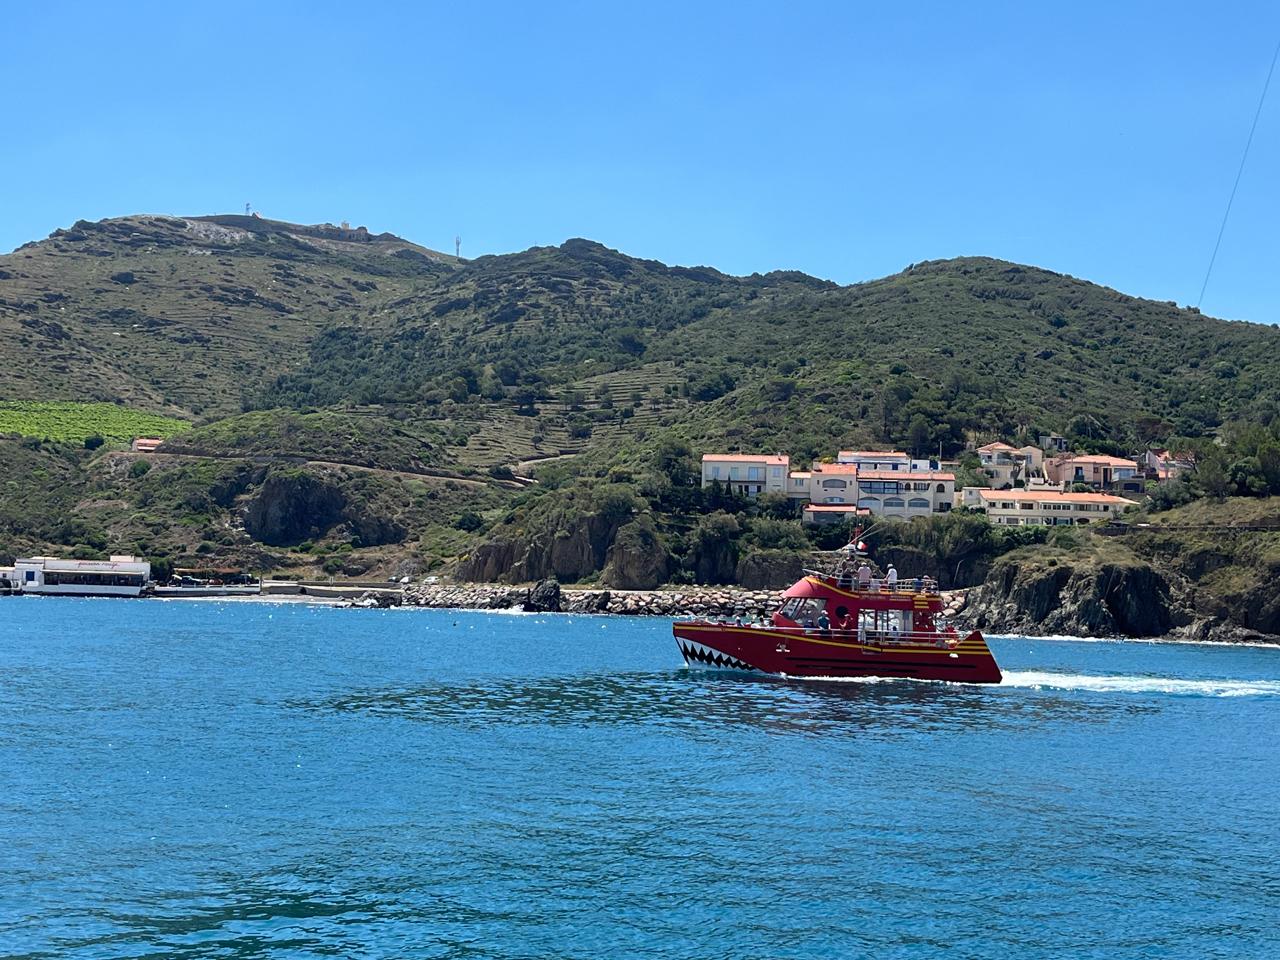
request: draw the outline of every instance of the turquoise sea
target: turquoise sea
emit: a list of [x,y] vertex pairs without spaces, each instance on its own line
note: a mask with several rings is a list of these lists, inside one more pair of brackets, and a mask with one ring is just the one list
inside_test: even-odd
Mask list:
[[366,611],[293,604],[0,598],[0,955],[7,957],[346,958],[720,957],[1263,958],[1280,956],[1280,649],[1004,638],[991,641],[1008,681],[993,688],[910,682],[803,682],[685,670],[664,620],[400,610]]

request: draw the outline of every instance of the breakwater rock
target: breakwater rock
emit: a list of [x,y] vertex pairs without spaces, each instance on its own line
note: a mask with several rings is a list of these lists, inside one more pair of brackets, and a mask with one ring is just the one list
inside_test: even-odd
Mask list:
[[407,586],[404,592],[404,604],[426,607],[468,609],[521,609],[551,612],[601,613],[630,615],[730,617],[735,615],[762,616],[772,612],[780,602],[781,592],[772,590],[747,590],[731,587],[694,586],[660,590],[619,590],[563,588],[553,581],[541,581],[531,586],[517,586],[487,583],[466,583]]
[[[468,609],[520,609],[543,612],[597,613],[678,617],[730,618],[734,616],[766,617],[782,603],[782,591],[756,590],[724,586],[686,586],[657,590],[619,590],[563,588],[553,580],[545,580],[531,586],[516,586],[488,583],[466,583],[407,586],[402,597],[405,605],[439,608]],[[945,615],[950,618],[959,616],[967,600],[964,590],[943,593]]]

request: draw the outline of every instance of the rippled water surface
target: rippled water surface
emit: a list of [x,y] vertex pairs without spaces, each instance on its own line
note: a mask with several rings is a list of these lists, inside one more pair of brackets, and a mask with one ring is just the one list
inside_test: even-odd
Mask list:
[[0,599],[0,955],[17,957],[937,957],[1280,957],[1280,650],[993,639],[1008,680],[997,689],[910,682],[802,682],[686,671],[663,620],[342,609],[290,604]]

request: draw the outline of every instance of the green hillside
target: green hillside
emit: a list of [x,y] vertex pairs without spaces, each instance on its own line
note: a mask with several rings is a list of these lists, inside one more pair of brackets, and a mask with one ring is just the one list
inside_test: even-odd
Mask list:
[[[710,501],[688,485],[690,466],[703,449],[784,450],[800,461],[845,447],[884,444],[955,455],[971,440],[1055,430],[1092,449],[1126,451],[1180,437],[1223,461],[1213,495],[1271,490],[1280,394],[1280,332],[1270,326],[1224,322],[1043,270],[979,257],[923,263],[881,280],[844,287],[790,271],[742,277],[636,259],[585,240],[466,262],[387,234],[241,217],[138,216],[76,225],[0,258],[0,400],[28,418],[0,438],[0,482],[10,495],[0,521],[0,550],[137,548],[175,559],[191,554],[301,573],[454,565],[497,577],[556,563],[580,578],[757,579],[815,543],[781,507]],[[192,423],[151,457],[84,449],[84,437],[173,432],[178,422]],[[58,414],[53,429],[36,429],[28,413]],[[627,564],[623,555],[646,551],[653,563]],[[316,522],[264,523],[311,512]],[[1218,436],[1247,438],[1224,449],[1213,442]],[[1228,425],[1259,424],[1257,436]]]

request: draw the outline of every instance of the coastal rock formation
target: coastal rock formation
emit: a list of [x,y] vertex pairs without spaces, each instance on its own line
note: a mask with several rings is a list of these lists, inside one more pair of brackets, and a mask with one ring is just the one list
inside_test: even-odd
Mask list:
[[1152,637],[1168,634],[1172,628],[1188,625],[1192,618],[1171,582],[1146,563],[1105,563],[1093,566],[1054,557],[1012,555],[996,562],[983,585],[972,593],[963,619],[973,627],[997,633],[1056,634],[1097,637],[1112,636]]
[[552,533],[537,532],[524,537],[496,538],[480,545],[460,566],[459,575],[467,580],[520,582],[554,578],[558,580],[576,581],[601,569],[616,529],[614,524],[596,515],[587,515],[571,529],[559,529]]
[[549,579],[539,582],[529,589],[527,597],[523,604],[523,609],[527,612],[559,612],[561,608],[561,587],[557,581]]
[[750,550],[739,558],[736,566],[735,579],[738,584],[747,589],[774,588],[786,588],[803,576],[804,555],[796,551],[780,549]]
[[346,501],[340,490],[321,479],[302,471],[284,471],[269,474],[246,507],[244,517],[245,530],[256,540],[274,546],[294,545],[308,538],[321,535],[340,520]]
[[650,515],[646,514],[619,529],[608,551],[601,580],[608,585],[626,590],[640,590],[653,589],[666,581],[670,567],[670,558]]

